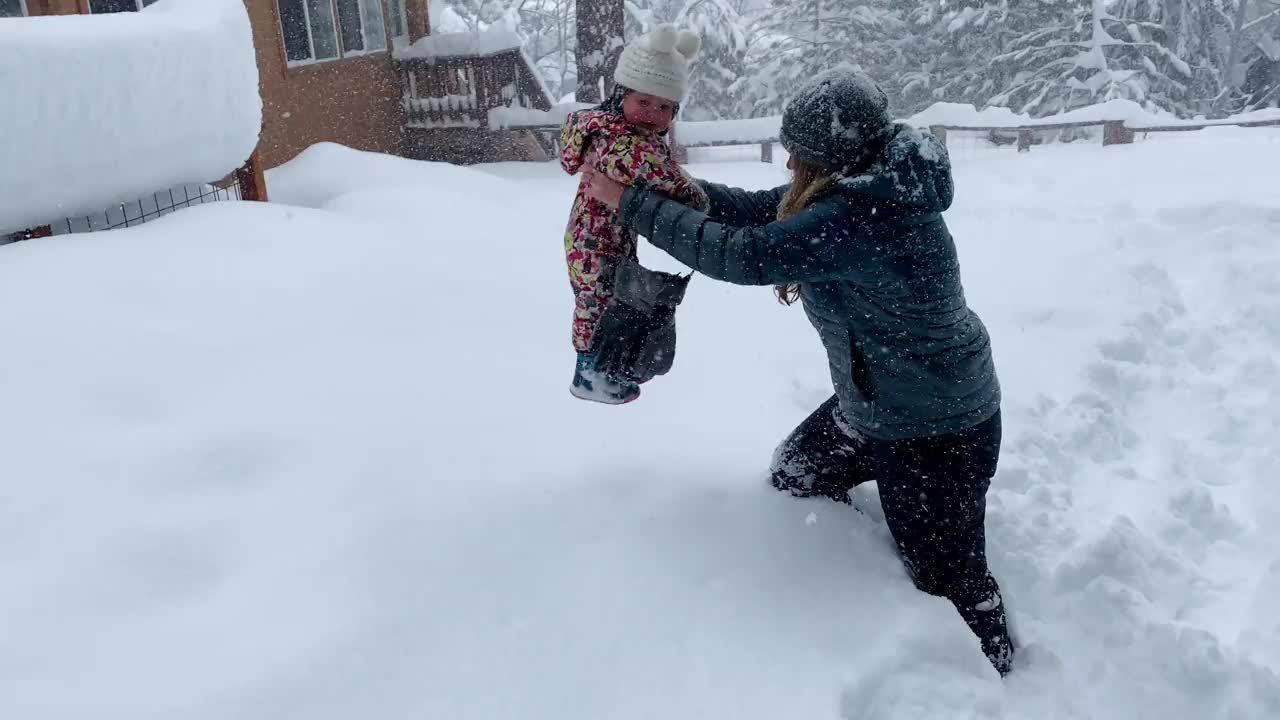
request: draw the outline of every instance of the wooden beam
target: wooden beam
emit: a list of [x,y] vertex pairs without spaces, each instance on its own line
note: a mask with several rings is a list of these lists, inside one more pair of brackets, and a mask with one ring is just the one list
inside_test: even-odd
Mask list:
[[29,228],[13,233],[13,241],[21,241],[40,238],[49,237],[53,235],[52,230],[50,225],[44,225],[33,228]]
[[409,39],[411,43],[429,35],[431,31],[428,7],[430,0],[405,0],[406,6],[406,12],[408,23]]
[[242,167],[235,171],[236,180],[239,186],[241,200],[266,202],[268,199],[265,178],[258,150],[256,148]]
[[1019,128],[1017,138],[1017,152],[1029,152],[1033,142],[1033,133],[1031,129],[1027,128]]
[[1108,121],[1103,124],[1103,145],[1108,146],[1118,144],[1133,144],[1135,135],[1134,131],[1126,127],[1124,121]]

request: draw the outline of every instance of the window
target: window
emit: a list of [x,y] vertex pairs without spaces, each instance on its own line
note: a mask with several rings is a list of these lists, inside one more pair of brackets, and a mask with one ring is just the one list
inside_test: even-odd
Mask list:
[[386,49],[386,33],[381,0],[336,0],[339,12],[344,55]]
[[381,0],[277,0],[286,55],[290,65],[299,65],[380,51],[387,49],[387,33]]
[[155,3],[158,0],[90,0],[90,12],[96,14],[138,11],[145,7]]
[[26,15],[26,11],[25,0],[0,0],[0,18],[7,17],[21,17]]
[[290,63],[326,60],[338,57],[337,41],[331,0],[279,0],[280,16],[287,57]]

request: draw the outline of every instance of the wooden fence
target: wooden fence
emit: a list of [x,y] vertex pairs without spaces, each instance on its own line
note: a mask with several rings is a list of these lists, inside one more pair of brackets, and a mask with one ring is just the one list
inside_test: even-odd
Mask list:
[[489,110],[513,105],[540,110],[550,110],[551,102],[519,49],[510,49],[487,55],[422,58],[401,58],[397,60],[402,76],[402,97],[406,127],[415,129],[466,128],[489,129]]
[[928,130],[946,144],[949,132],[984,132],[995,144],[1016,144],[1018,152],[1028,152],[1036,142],[1036,136],[1041,133],[1057,131],[1102,128],[1102,145],[1107,146],[1133,143],[1137,134],[1198,131],[1212,127],[1261,127],[1280,126],[1280,119],[1272,120],[1244,121],[1235,122],[1225,121],[1190,124],[1151,125],[1129,124],[1124,120],[1070,122],[1066,123],[1040,123],[1016,127],[997,126],[931,125]]

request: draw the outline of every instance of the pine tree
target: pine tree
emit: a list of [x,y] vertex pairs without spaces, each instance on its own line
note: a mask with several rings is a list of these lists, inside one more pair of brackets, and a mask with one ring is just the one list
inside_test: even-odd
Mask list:
[[576,28],[577,88],[577,100],[581,102],[599,102],[610,92],[613,85],[613,73],[624,44],[624,0],[577,0]]
[[895,12],[892,0],[772,0],[772,6],[758,18],[749,66],[753,76],[741,87],[756,115],[780,112],[791,88],[819,72],[842,63],[849,63],[860,67],[880,83],[892,87],[895,83],[894,70],[900,63],[898,54],[905,24],[899,12]]
[[1280,3],[1275,0],[1228,0],[1235,5],[1224,23],[1226,56],[1222,63],[1222,89],[1212,105],[1214,111],[1220,114],[1243,111],[1272,104],[1280,93],[1274,86],[1280,82],[1274,75],[1280,72],[1274,65],[1280,58]]
[[1146,99],[1150,105],[1170,111],[1182,116],[1193,114],[1194,97],[1190,87],[1195,73],[1184,57],[1190,57],[1191,51],[1177,33],[1164,3],[1159,0],[1116,0],[1107,9],[1109,16],[1100,21],[1105,31],[1127,42],[1107,48],[1111,51],[1109,58],[1121,67],[1137,69],[1148,93]]
[[1280,0],[1254,0],[1241,31],[1249,39],[1251,48],[1244,58],[1245,66],[1240,78],[1240,101],[1233,110],[1244,111],[1280,106]]
[[680,28],[697,32],[703,41],[700,52],[690,69],[690,87],[686,106],[682,111],[682,117],[693,120],[712,119],[732,119],[744,117],[747,111],[741,91],[735,87],[736,81],[746,73],[747,35],[742,11],[744,6],[743,0],[683,0],[672,22]]
[[1012,39],[1021,34],[1013,23],[1018,17],[1009,12],[1008,0],[936,0],[923,3],[910,2],[904,16],[910,41],[900,54],[902,65],[896,74],[902,81],[897,89],[900,110],[905,114],[916,112],[938,101],[965,103],[981,106],[1003,86],[998,73],[990,67],[990,58],[1002,53]]
[[1191,76],[1187,83],[1188,109],[1193,114],[1211,112],[1215,98],[1219,98],[1228,84],[1227,61],[1232,15],[1240,0],[1164,0],[1164,24],[1171,37],[1170,48],[1175,54],[1186,60],[1191,67]]
[[554,95],[553,102],[576,88],[576,36],[575,25],[576,9],[574,0],[532,0],[520,3],[516,8],[518,15],[518,31],[524,42],[525,49]]
[[993,58],[993,69],[1009,78],[1003,90],[992,97],[989,104],[1010,107],[1016,112],[1045,116],[1117,98],[1129,99],[1150,108],[1186,113],[1186,90],[1192,74],[1191,67],[1168,47],[1168,35],[1159,19],[1159,2],[1144,0],[1115,2],[1116,9],[1136,15],[1128,18],[1111,13],[1108,0],[1041,0],[1020,6],[1018,24],[1034,28],[1011,42],[1009,51]]

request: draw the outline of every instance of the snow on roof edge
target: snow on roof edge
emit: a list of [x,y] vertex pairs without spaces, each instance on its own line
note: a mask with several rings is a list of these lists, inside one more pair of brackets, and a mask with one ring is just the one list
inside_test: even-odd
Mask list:
[[498,28],[491,28],[480,32],[435,33],[423,37],[411,44],[408,48],[395,51],[395,57],[399,59],[430,59],[450,57],[478,57],[496,54],[511,50],[522,50],[522,41],[515,32]]

